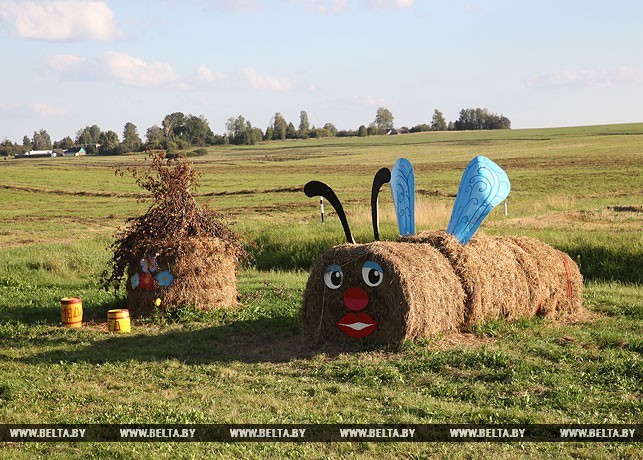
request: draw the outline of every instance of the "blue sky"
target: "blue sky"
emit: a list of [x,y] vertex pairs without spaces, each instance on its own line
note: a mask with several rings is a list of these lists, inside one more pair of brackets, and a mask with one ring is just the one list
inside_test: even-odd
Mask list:
[[511,118],[513,128],[643,122],[643,2],[636,0],[591,1],[569,0],[548,1],[316,0],[5,1],[0,0],[0,34],[3,68],[0,74],[0,137],[18,141],[44,127],[56,141],[92,123],[121,134],[126,122],[134,122],[141,134],[172,111],[206,116],[214,133],[224,133],[226,119],[241,115],[263,130],[277,111],[298,126],[300,110],[306,110],[312,124],[334,123],[339,129],[353,129],[373,121],[378,107],[385,106],[394,114],[396,127],[430,122],[434,108],[441,110],[447,120],[456,120],[460,108],[483,107]]

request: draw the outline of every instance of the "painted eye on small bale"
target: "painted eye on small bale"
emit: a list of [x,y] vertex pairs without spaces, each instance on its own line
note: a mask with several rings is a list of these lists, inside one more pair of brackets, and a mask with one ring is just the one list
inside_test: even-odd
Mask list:
[[362,270],[362,276],[364,281],[368,286],[373,287],[377,287],[382,283],[383,279],[383,270],[381,266],[376,262],[372,261],[368,261],[363,264]]
[[329,265],[325,270],[324,277],[324,281],[327,287],[331,289],[337,289],[341,286],[343,279],[343,272],[341,268],[337,265]]

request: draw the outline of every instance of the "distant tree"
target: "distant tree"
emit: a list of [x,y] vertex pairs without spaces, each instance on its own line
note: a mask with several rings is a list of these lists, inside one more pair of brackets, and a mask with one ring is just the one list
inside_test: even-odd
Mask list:
[[273,128],[272,126],[268,126],[263,137],[264,140],[269,140],[273,139]]
[[308,115],[306,111],[301,111],[300,114],[300,120],[298,132],[299,137],[304,138],[304,139],[309,137],[309,134],[310,128]]
[[99,139],[100,146],[98,151],[99,155],[116,155],[121,153],[120,143],[119,140],[118,135],[116,132],[109,130],[109,131],[101,133],[101,137]]
[[377,111],[375,120],[374,122],[376,127],[379,134],[384,134],[395,127],[393,123],[394,117],[393,115],[387,108],[381,107]]
[[367,129],[367,133],[369,136],[378,134],[378,130],[375,124],[376,123],[370,123]]
[[46,130],[42,129],[34,133],[32,140],[33,150],[46,150],[52,148],[52,144],[50,136]]
[[152,125],[154,126],[148,128],[146,132],[146,146],[150,148],[157,149],[163,147],[164,137],[164,133],[162,128],[157,125]]
[[25,135],[23,138],[23,140],[22,144],[25,150],[25,151],[29,151],[33,149],[33,146],[31,141],[29,137]]
[[434,112],[431,124],[431,130],[436,131],[445,131],[447,128],[447,123],[442,113],[437,109],[435,109]]
[[23,153],[27,150],[23,146],[14,143],[8,139],[4,139],[2,143],[0,143],[0,156],[14,156]]
[[358,134],[356,131],[352,130],[341,130],[336,133],[337,138],[338,137],[350,137],[357,136]]
[[240,115],[236,118],[232,117],[228,119],[226,124],[228,137],[230,143],[238,145],[253,145],[262,140],[263,136],[261,129],[253,127],[250,121],[245,120],[243,116]]
[[176,140],[176,138],[180,138],[184,135],[186,131],[185,120],[185,115],[181,112],[175,112],[165,116],[162,122],[162,126],[164,134],[167,140]]
[[225,135],[215,134],[212,139],[212,145],[223,145],[228,143],[228,137]]
[[9,139],[5,138],[1,144],[0,142],[0,156],[7,156],[11,154],[10,151],[13,151],[13,143]]
[[88,126],[84,128],[77,131],[76,134],[75,144],[82,146],[93,144],[98,144],[100,137],[102,133],[101,129],[96,125]]
[[368,131],[366,127],[367,126],[362,125],[358,128],[358,133],[356,134],[360,137],[365,137],[368,135]]
[[73,148],[74,147],[74,143],[73,139],[69,136],[67,136],[61,140],[60,143],[60,148],[67,149]]
[[328,122],[322,128],[328,132],[330,136],[336,136],[338,132],[338,129],[332,123]]
[[298,137],[298,133],[295,127],[292,122],[290,122],[287,127],[286,136],[287,139],[294,139]]
[[194,146],[204,146],[213,144],[214,135],[210,127],[207,119],[202,115],[199,116],[189,115],[185,118],[185,138]]
[[453,121],[449,121],[448,126],[447,124],[447,129],[448,131],[452,131],[456,128],[454,128],[454,123]]
[[454,124],[454,130],[478,130],[501,129],[509,129],[511,125],[510,119],[502,115],[498,115],[494,113],[490,113],[486,108],[471,108],[467,109],[463,109],[460,111],[458,120]]
[[59,141],[54,141],[53,146],[54,149],[68,149],[73,147],[74,143],[71,137],[67,136]]
[[422,124],[416,125],[409,129],[410,134],[411,133],[422,132],[431,131],[432,129],[433,128],[429,125],[424,123]]
[[237,118],[231,117],[227,119],[226,125],[227,133],[230,143],[233,144],[239,145],[244,143],[244,135],[246,127],[246,122],[245,118],[241,114]]
[[134,152],[139,151],[143,144],[141,139],[138,134],[136,126],[132,122],[127,122],[124,127],[123,136],[123,140],[121,144],[121,149],[123,153]]
[[273,126],[273,139],[279,139],[281,140],[286,139],[288,127],[288,124],[284,118],[281,113],[278,112],[274,114],[272,126]]
[[262,141],[263,137],[263,133],[260,128],[254,127],[249,123],[251,122],[247,122],[249,133],[250,143],[253,145],[257,143]]
[[498,121],[498,129],[510,129],[511,127],[511,121],[506,117],[502,115],[501,115]]

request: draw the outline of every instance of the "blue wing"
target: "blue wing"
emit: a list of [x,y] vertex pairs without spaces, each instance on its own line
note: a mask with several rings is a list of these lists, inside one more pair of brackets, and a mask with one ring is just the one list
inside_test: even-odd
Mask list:
[[410,162],[406,159],[400,158],[395,164],[391,174],[390,184],[397,217],[398,227],[400,235],[411,235],[415,233],[415,221],[414,217],[415,205],[415,185],[413,168]]
[[491,160],[483,156],[476,156],[468,165],[463,174],[447,230],[447,233],[453,234],[462,244],[467,244],[490,211],[507,197],[510,191],[510,181],[504,170]]

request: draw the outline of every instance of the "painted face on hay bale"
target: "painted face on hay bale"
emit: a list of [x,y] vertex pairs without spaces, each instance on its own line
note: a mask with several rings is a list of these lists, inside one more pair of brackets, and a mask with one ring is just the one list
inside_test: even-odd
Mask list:
[[405,340],[431,336],[442,331],[456,329],[462,321],[464,309],[464,293],[457,277],[446,259],[434,248],[428,245],[386,242],[375,242],[370,244],[344,244],[332,248],[321,256],[314,264],[304,295],[301,316],[304,335],[312,341],[342,342],[359,339],[380,343],[399,343]]

